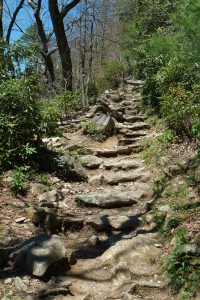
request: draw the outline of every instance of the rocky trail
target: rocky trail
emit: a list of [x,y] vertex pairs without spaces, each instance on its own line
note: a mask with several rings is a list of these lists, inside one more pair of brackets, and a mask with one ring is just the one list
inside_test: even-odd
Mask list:
[[[63,275],[52,277],[49,283],[44,283],[47,291],[49,284],[56,289],[42,296],[46,299],[66,299],[87,300],[124,299],[129,300],[150,299],[162,300],[176,299],[169,291],[166,279],[161,273],[160,262],[166,251],[165,246],[162,245],[156,232],[156,226],[150,213],[153,201],[151,170],[147,168],[140,156],[143,146],[144,137],[152,135],[153,131],[150,127],[140,107],[141,96],[139,90],[142,83],[138,81],[127,80],[125,86],[113,91],[108,91],[99,99],[99,104],[95,106],[86,114],[69,123],[60,124],[63,138],[46,139],[47,144],[55,148],[71,151],[77,155],[87,174],[87,181],[75,181],[61,184],[55,177],[53,182],[54,190],[47,195],[54,198],[50,202],[58,202],[57,214],[68,217],[68,226],[70,217],[73,224],[72,229],[59,234],[66,248],[71,250],[75,254],[77,262]],[[82,133],[80,122],[93,120],[94,116],[98,126],[102,126],[109,130],[114,126],[115,134],[101,143]],[[23,227],[24,235],[30,238],[30,233],[35,231],[30,225],[22,220],[17,225],[17,229],[20,234]],[[32,185],[31,193],[37,195],[40,202],[45,201],[47,193],[42,194],[38,197],[38,189],[41,185]],[[36,292],[40,286],[38,279],[29,279],[30,291],[33,286]],[[19,209],[19,217],[24,217],[24,208]],[[69,293],[62,295],[62,288]],[[58,193],[62,193],[62,198],[58,199]],[[47,212],[51,212],[50,206]]]

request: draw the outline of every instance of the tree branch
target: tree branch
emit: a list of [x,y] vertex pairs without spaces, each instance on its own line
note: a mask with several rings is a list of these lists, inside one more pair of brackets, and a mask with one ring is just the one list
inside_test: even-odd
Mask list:
[[6,40],[9,45],[10,42],[10,38],[13,26],[14,26],[17,16],[20,10],[23,6],[25,0],[20,0],[20,1],[14,12],[10,23],[8,29],[6,37]]
[[70,10],[74,8],[77,4],[81,2],[81,0],[74,0],[72,1],[68,4],[64,6],[60,14],[62,19],[64,19],[67,14],[68,14]]

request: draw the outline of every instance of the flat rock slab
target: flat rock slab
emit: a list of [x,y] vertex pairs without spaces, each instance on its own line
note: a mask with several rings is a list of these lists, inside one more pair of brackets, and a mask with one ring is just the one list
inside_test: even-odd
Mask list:
[[138,142],[140,139],[141,138],[138,137],[134,138],[126,138],[118,140],[118,145],[120,146],[124,146],[133,144]]
[[119,155],[128,155],[132,153],[132,149],[128,146],[117,146],[116,145],[115,150],[118,156]]
[[81,161],[84,165],[86,168],[91,169],[97,169],[103,162],[104,161],[100,158],[96,156],[92,155],[86,155],[81,157]]
[[125,170],[134,169],[142,166],[141,161],[135,160],[131,160],[125,159],[127,160],[114,161],[104,162],[104,165],[105,169],[110,170],[110,169]]
[[125,121],[128,122],[141,122],[145,120],[145,117],[143,116],[138,115],[137,117],[137,115],[133,116],[128,116],[128,115],[124,117]]
[[85,224],[88,225],[89,225],[98,230],[105,230],[110,228],[118,230],[126,229],[131,228],[135,229],[134,228],[139,225],[140,222],[136,216],[118,215],[113,216],[105,215],[99,215],[101,216],[97,216],[91,217],[87,219]]
[[134,131],[148,129],[150,128],[149,124],[148,124],[144,122],[137,122],[132,125],[130,125],[130,123],[125,124],[119,123],[116,124],[116,129],[121,130],[123,129],[128,130]]
[[[123,299],[124,292],[131,296],[134,289],[134,296],[137,296],[137,287],[140,286],[148,288],[149,286],[155,294],[155,291],[151,288],[161,288],[162,284],[158,284],[154,281],[148,282],[144,282],[143,278],[145,274],[148,276],[151,274],[154,274],[156,261],[160,261],[160,256],[161,250],[155,246],[158,241],[158,236],[154,233],[147,233],[143,235],[141,234],[136,236],[131,239],[124,239],[119,241],[113,246],[106,250],[101,257],[102,261],[111,265],[112,269],[112,274],[111,299]],[[141,279],[139,275],[137,277],[138,280],[136,282],[136,274],[142,274]]]
[[106,184],[112,185],[116,185],[120,183],[133,182],[137,180],[137,179],[141,179],[143,175],[146,175],[141,173],[142,172],[138,172],[136,173],[125,174],[121,174],[111,177],[112,178],[107,178],[106,182],[108,183]]
[[102,150],[97,150],[95,153],[95,155],[102,157],[113,157],[117,156],[117,151],[113,149],[100,149]]
[[145,131],[138,131],[134,132],[125,130],[126,131],[122,132],[127,138],[132,138],[136,137],[134,138],[139,137],[143,137],[147,135],[147,132]]
[[135,195],[134,192],[132,197],[127,195],[126,193],[112,194],[114,193],[101,194],[81,195],[79,195],[75,198],[77,202],[83,203],[86,205],[104,208],[110,208],[123,206],[127,206],[138,203],[137,202],[139,198],[140,199],[143,193],[138,191],[138,194]]

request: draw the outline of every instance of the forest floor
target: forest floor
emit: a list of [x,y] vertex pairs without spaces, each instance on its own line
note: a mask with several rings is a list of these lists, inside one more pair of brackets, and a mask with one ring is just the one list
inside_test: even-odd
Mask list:
[[[0,296],[2,300],[13,299],[40,299],[37,293],[43,289],[47,291],[55,287],[59,284],[69,282],[69,295],[49,295],[44,299],[63,299],[90,300],[121,299],[174,300],[180,298],[169,289],[169,281],[165,276],[161,268],[161,262],[169,253],[172,246],[169,240],[166,244],[157,231],[157,225],[154,220],[152,208],[154,204],[153,183],[160,173],[159,168],[146,165],[140,154],[144,146],[144,142],[148,137],[153,138],[158,135],[154,127],[149,125],[144,113],[139,107],[141,98],[139,91],[140,82],[129,82],[126,86],[108,94],[109,106],[123,115],[123,122],[116,122],[116,133],[104,141],[98,141],[83,133],[80,125],[82,121],[89,120],[89,114],[85,114],[76,120],[60,125],[62,136],[52,141],[52,147],[64,151],[72,150],[70,154],[87,168],[87,181],[65,181],[54,174],[47,174],[46,183],[41,183],[41,177],[36,177],[29,182],[29,189],[26,196],[14,196],[8,187],[13,173],[8,171],[2,180],[0,198],[1,220],[0,234],[2,238],[2,245],[9,251],[21,242],[43,232],[43,228],[35,226],[27,217],[26,211],[27,205],[38,206],[38,198],[47,188],[61,194],[58,206],[46,209],[63,217],[68,216],[74,216],[84,220],[84,226],[71,228],[58,234],[64,245],[75,253],[77,261],[64,275],[55,275],[48,278],[39,278],[23,272],[19,267],[14,267],[12,260],[0,270]],[[187,229],[193,233],[198,233],[200,229],[199,211],[195,211],[182,221]],[[158,205],[160,212],[171,214],[170,203],[162,202]],[[191,157],[194,153],[191,147],[185,145],[183,153]],[[177,153],[179,148],[174,146],[174,156],[182,160],[182,153]],[[196,201],[198,197],[193,189],[193,196],[189,201]],[[174,178],[174,182],[180,183],[180,179]],[[0,246],[0,254],[6,255],[3,251]],[[120,94],[120,99],[116,98]]]

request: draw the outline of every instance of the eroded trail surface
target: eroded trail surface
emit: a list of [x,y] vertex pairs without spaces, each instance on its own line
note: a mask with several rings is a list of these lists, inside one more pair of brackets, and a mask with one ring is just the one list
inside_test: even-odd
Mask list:
[[[141,81],[127,80],[125,86],[113,91],[107,91],[99,98],[99,103],[83,116],[60,126],[63,135],[62,139],[47,140],[47,144],[52,143],[54,148],[59,147],[72,158],[76,157],[83,164],[88,180],[66,182],[57,177],[52,178],[52,189],[51,193],[45,193],[41,184],[32,182],[26,201],[33,206],[47,207],[50,212],[53,203],[58,201],[59,205],[56,212],[59,216],[69,217],[65,232],[59,233],[60,239],[67,249],[71,249],[76,255],[77,261],[65,275],[52,278],[47,284],[41,280],[31,276],[25,279],[22,285],[22,290],[27,294],[36,295],[41,288],[46,288],[47,292],[45,299],[74,299],[79,300],[134,299],[163,300],[175,299],[168,289],[166,279],[160,272],[160,260],[166,251],[165,246],[160,243],[156,230],[156,226],[150,213],[153,204],[152,179],[151,172],[141,159],[140,154],[143,148],[143,138],[155,134],[147,122],[140,106],[141,97],[140,93]],[[5,195],[1,200],[4,217],[7,216],[9,227],[14,228],[18,238],[25,240],[38,234],[37,230],[29,220],[25,218],[25,208],[19,200],[10,198],[5,207]],[[56,240],[48,241],[45,249],[36,248],[32,250],[33,245],[23,248],[18,261],[20,267],[28,264],[29,269],[31,263],[36,266],[32,274],[41,276],[45,271],[46,266],[45,255],[50,252],[48,243],[54,243],[55,248],[57,244]],[[98,126],[103,127],[108,131],[114,128],[116,133],[101,143],[82,133],[81,122],[90,122],[95,119],[99,121]],[[16,273],[6,271],[1,275],[2,281],[8,277],[21,276]],[[65,284],[70,285],[68,294],[62,297],[59,292]],[[48,288],[59,287],[57,295],[51,296],[48,292]],[[50,217],[47,222],[49,227],[58,226]],[[15,206],[15,217],[20,218],[16,221],[12,217],[12,209],[11,204]],[[69,229],[69,222],[79,224],[79,220],[83,221],[81,226],[73,226]],[[50,203],[44,203],[45,198],[50,196]],[[41,264],[37,260],[37,255],[40,256]],[[41,299],[32,297],[27,299]],[[11,277],[8,282],[13,282]],[[78,170],[79,174],[84,170]],[[56,254],[51,252],[52,257]],[[12,257],[17,257],[15,253]]]
[[[66,204],[79,215],[84,216],[84,228],[80,231],[69,234],[70,247],[76,250],[78,259],[76,263],[63,279],[72,282],[70,289],[71,294],[60,299],[95,299],[99,300],[110,299],[174,299],[168,292],[167,285],[164,277],[160,273],[159,264],[164,251],[155,232],[152,220],[148,220],[148,212],[151,208],[153,197],[151,187],[151,173],[144,164],[139,154],[142,149],[142,139],[152,133],[139,107],[141,97],[139,90],[141,83],[137,81],[128,81],[125,87],[114,91],[107,92],[100,101],[108,106],[111,113],[119,119],[115,124],[116,134],[103,142],[97,142],[82,134],[78,123],[63,126],[63,130],[70,141],[69,149],[86,149],[90,154],[82,155],[79,159],[83,161],[85,166],[88,170],[88,183],[72,183],[76,192],[70,204]],[[84,118],[88,120],[98,114],[99,107],[95,106]]]

